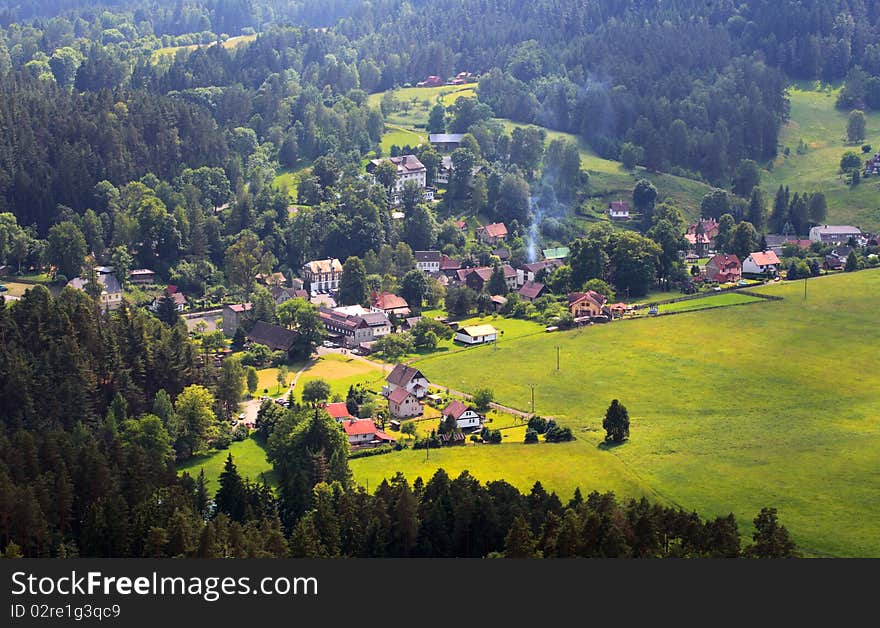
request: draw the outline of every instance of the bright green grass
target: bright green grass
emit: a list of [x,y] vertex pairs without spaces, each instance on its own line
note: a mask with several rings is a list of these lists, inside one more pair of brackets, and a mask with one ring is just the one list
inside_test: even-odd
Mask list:
[[[452,474],[466,468],[482,479],[503,478],[526,490],[537,480],[566,496],[578,485],[584,490],[613,490],[623,495],[649,494],[707,517],[734,512],[747,534],[754,515],[764,506],[774,506],[798,543],[810,555],[880,556],[880,524],[877,519],[880,445],[880,377],[875,366],[880,334],[876,316],[880,302],[880,270],[810,279],[808,300],[802,301],[803,286],[781,283],[759,289],[786,299],[685,315],[624,321],[567,332],[526,337],[509,343],[421,360],[415,364],[432,380],[468,392],[485,385],[493,389],[497,401],[523,409],[530,408],[530,384],[535,384],[536,411],[572,428],[578,440],[566,445],[539,445],[538,450],[505,444],[493,450],[470,447],[433,452],[430,462],[424,462],[424,451],[352,461],[357,480],[374,483],[400,469],[410,477],[428,476],[440,465]],[[626,404],[632,417],[630,442],[610,450],[600,449],[602,415],[614,397]],[[556,345],[561,347],[562,371],[555,371]]]
[[[821,91],[809,85],[802,85],[789,91],[791,106],[790,123],[781,130],[780,145],[790,148],[790,155],[785,158],[781,149],[772,172],[764,171],[762,175],[762,185],[766,192],[768,205],[772,203],[773,195],[780,184],[789,186],[792,192],[806,192],[821,191],[826,194],[829,208],[827,221],[831,224],[851,224],[870,231],[880,229],[880,177],[863,178],[861,184],[852,189],[838,172],[840,159],[844,152],[851,150],[861,154],[860,146],[864,143],[872,144],[874,151],[880,150],[880,113],[867,113],[867,138],[854,146],[844,141],[848,112],[836,109],[835,102],[839,90]],[[798,155],[796,149],[802,138],[809,148],[805,154]]]
[[291,203],[298,203],[298,186],[302,175],[308,171],[310,167],[304,167],[296,170],[290,170],[286,169],[280,170],[274,179],[273,184],[275,188],[287,192],[289,198]]
[[[160,48],[154,51],[151,57],[151,61],[155,63],[161,60],[165,57],[169,57],[173,58],[178,51],[183,49],[190,50],[194,50],[200,47],[206,47],[215,45],[215,41],[209,44],[198,44],[182,46]],[[244,35],[231,37],[220,44],[227,49],[233,49],[240,45],[249,43],[255,40],[257,36],[256,34],[253,35]]]
[[344,399],[350,386],[363,383],[368,389],[379,391],[384,383],[384,379],[387,373],[366,362],[351,357],[335,354],[328,354],[320,358],[301,375],[295,387],[297,394],[300,399],[303,388],[307,382],[317,379],[323,379],[331,384],[331,395],[339,395]]
[[712,295],[700,298],[659,305],[658,308],[659,313],[664,314],[673,312],[678,313],[701,310],[733,305],[738,305],[763,301],[761,298],[746,294],[742,294],[738,292],[729,292],[716,295]]
[[391,154],[391,148],[394,144],[400,147],[407,145],[415,146],[427,142],[427,136],[400,127],[386,126],[386,131],[383,135],[380,143],[383,155],[387,156]]
[[232,443],[228,450],[219,450],[205,455],[197,456],[178,467],[178,472],[186,471],[193,479],[197,478],[201,470],[204,469],[208,488],[211,495],[219,488],[218,483],[219,476],[223,470],[227,457],[231,453],[234,462],[240,475],[247,478],[254,482],[266,481],[270,485],[274,487],[277,483],[277,478],[270,463],[266,458],[266,452],[260,444],[251,437],[243,441]]

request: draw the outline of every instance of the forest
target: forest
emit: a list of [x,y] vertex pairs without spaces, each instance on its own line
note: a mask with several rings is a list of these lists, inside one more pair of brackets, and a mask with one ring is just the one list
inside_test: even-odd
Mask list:
[[[631,196],[637,219],[624,231],[596,224],[590,205],[596,187],[581,163],[581,145],[599,156],[709,184],[699,212],[720,222],[720,250],[741,255],[762,247],[766,231],[802,233],[827,215],[824,194],[814,190],[761,191],[759,167],[776,157],[780,130],[788,119],[787,87],[792,80],[846,81],[839,107],[880,109],[880,2],[873,0],[638,1],[312,0],[98,0],[0,1],[0,264],[20,273],[48,271],[56,285],[81,275],[90,281],[88,291],[33,289],[13,305],[0,305],[0,551],[33,556],[786,556],[797,553],[771,509],[758,515],[752,544],[743,544],[732,517],[710,520],[666,506],[596,494],[564,501],[536,486],[528,495],[501,481],[483,484],[471,477],[395,478],[370,493],[352,486],[343,443],[313,407],[299,407],[265,419],[261,432],[281,479],[279,494],[239,477],[230,459],[218,495],[207,495],[203,478],[177,477],[174,462],[234,438],[228,420],[242,393],[236,366],[215,368],[176,314],[155,316],[136,306],[103,313],[94,305],[95,266],[108,263],[121,272],[142,266],[201,300],[266,304],[253,316],[289,324],[304,335],[313,327],[314,307],[280,313],[253,277],[279,270],[293,277],[307,260],[337,257],[361,277],[350,303],[364,302],[369,289],[391,291],[463,315],[492,308],[489,295],[422,282],[412,251],[436,249],[469,265],[493,265],[503,293],[504,278],[494,246],[466,243],[458,221],[497,220],[510,226],[509,262],[532,262],[540,243],[571,246],[570,262],[541,276],[552,294],[536,305],[511,300],[502,314],[557,317],[566,294],[587,287],[634,297],[687,280],[679,257],[688,220],[646,177],[635,183]],[[449,155],[454,170],[440,202],[432,205],[411,186],[395,206],[386,181],[363,176],[364,160],[380,157],[395,99],[371,107],[369,96],[462,71],[479,75],[474,96],[433,104],[429,131],[464,133],[461,146]],[[428,185],[437,179],[443,156],[431,146],[393,146],[392,154],[413,151],[426,167]],[[293,190],[277,185],[277,176],[294,173]],[[318,335],[297,348],[307,355]]]

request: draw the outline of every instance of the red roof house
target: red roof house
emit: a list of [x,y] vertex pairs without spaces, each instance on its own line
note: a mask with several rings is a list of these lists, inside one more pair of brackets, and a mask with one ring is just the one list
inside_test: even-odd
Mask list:
[[479,227],[476,232],[477,237],[484,242],[493,244],[506,238],[508,234],[508,231],[504,223],[491,223],[491,224]]
[[326,404],[325,409],[332,418],[340,422],[352,419],[357,417],[352,417],[347,407],[345,402],[335,402]]
[[716,254],[706,263],[706,276],[709,280],[721,283],[740,280],[742,276],[742,264],[736,255]]

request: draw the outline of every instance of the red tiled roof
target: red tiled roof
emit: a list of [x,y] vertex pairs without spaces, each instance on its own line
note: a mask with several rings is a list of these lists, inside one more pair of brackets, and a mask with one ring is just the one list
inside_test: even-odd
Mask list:
[[753,252],[750,256],[755,264],[759,266],[776,265],[780,264],[780,261],[775,252],[771,251],[767,251],[763,252]]
[[377,295],[374,291],[372,301],[372,305],[377,308],[384,310],[388,310],[408,308],[408,304],[406,300],[399,296],[391,293],[385,292]]
[[455,419],[458,420],[463,413],[467,410],[467,406],[463,402],[456,400],[450,403],[443,409],[442,414],[444,416],[451,416]]
[[585,293],[579,293],[577,292],[569,294],[569,306],[583,300],[589,300],[591,301],[600,307],[604,306],[607,300],[605,296],[593,291],[588,291]]
[[252,308],[252,304],[248,302],[249,303],[235,304],[227,306],[233,311],[239,313],[251,310]]
[[369,434],[376,434],[378,431],[373,421],[368,419],[352,419],[343,423],[343,427],[346,434],[350,436]]
[[390,393],[388,398],[390,402],[399,404],[404,402],[411,394],[407,389],[403,387],[399,387]]
[[519,294],[524,297],[531,299],[537,298],[544,289],[544,284],[538,282],[526,281],[520,289]]
[[455,260],[444,254],[440,257],[440,270],[455,270],[459,269],[461,265],[460,262]]
[[496,238],[504,237],[508,235],[508,231],[504,223],[492,223],[480,228],[477,230],[485,232],[487,236],[491,237]]
[[348,410],[345,402],[334,402],[326,405],[325,408],[330,416],[335,419],[342,419],[352,417]]

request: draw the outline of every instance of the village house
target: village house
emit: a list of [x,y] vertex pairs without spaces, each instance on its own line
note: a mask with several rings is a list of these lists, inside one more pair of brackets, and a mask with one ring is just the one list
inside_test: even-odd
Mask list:
[[496,341],[498,336],[498,331],[492,325],[486,324],[481,325],[467,326],[457,330],[454,340],[467,345],[475,345],[484,344]]
[[490,267],[484,266],[482,267],[460,269],[457,273],[457,277],[459,282],[464,284],[474,291],[481,292],[488,283],[494,270]]
[[411,317],[405,318],[401,324],[401,329],[404,331],[410,331],[422,320],[422,316]]
[[854,250],[848,246],[840,246],[835,248],[827,255],[825,257],[823,266],[829,270],[840,270],[845,268],[848,256]]
[[378,166],[384,162],[390,162],[396,166],[397,177],[394,187],[389,191],[395,203],[399,202],[399,198],[407,181],[414,181],[418,183],[420,189],[425,190],[427,186],[427,169],[415,155],[402,155],[402,156],[373,159],[368,163],[366,169],[369,174],[373,174]]
[[542,250],[543,257],[547,260],[563,260],[569,257],[570,253],[570,247],[556,247]]
[[248,302],[239,304],[225,304],[222,311],[222,329],[225,335],[230,337],[234,336],[241,323],[244,316],[252,308],[252,304]]
[[332,259],[318,260],[307,262],[302,269],[302,278],[310,287],[311,293],[322,292],[329,292],[338,290],[340,280],[342,272],[342,265],[338,258],[332,258]]
[[405,318],[411,314],[411,310],[406,300],[399,296],[391,293],[386,292],[378,293],[373,291],[371,298],[371,311],[376,312],[382,312],[389,316],[393,315],[401,318]]
[[427,393],[429,382],[425,376],[417,369],[398,363],[386,377],[386,385],[383,389],[382,394],[387,396],[399,388],[403,388],[414,395],[421,400]]
[[455,278],[457,270],[461,269],[461,262],[452,258],[444,254],[441,256],[439,269],[442,274],[449,278]]
[[345,402],[334,402],[325,404],[324,408],[330,416],[332,418],[338,423],[342,423],[350,420],[357,419],[357,417],[352,417]]
[[858,245],[863,245],[866,240],[859,228],[847,225],[843,226],[835,226],[823,225],[821,226],[815,226],[810,229],[809,238],[811,242],[820,242],[824,244],[847,244],[852,237]]
[[713,249],[713,243],[719,232],[719,225],[717,221],[713,219],[707,219],[701,218],[699,221],[688,226],[686,233],[684,237],[688,241],[690,249],[694,251],[700,258]]
[[263,321],[257,321],[254,325],[250,332],[246,333],[246,337],[248,345],[257,344],[266,346],[272,351],[282,351],[288,354],[293,349],[298,333],[280,326],[267,323]]
[[524,264],[517,270],[517,283],[520,287],[528,281],[536,281],[542,272],[548,273],[558,267],[563,265],[563,261],[559,259],[546,259],[535,262]]
[[774,251],[752,252],[742,264],[742,273],[745,275],[765,275],[774,276],[778,274],[778,267],[781,262]]
[[609,217],[613,220],[619,220],[623,221],[630,220],[631,216],[630,204],[626,201],[619,201],[613,201],[609,204],[608,211]]
[[484,418],[474,410],[461,401],[455,400],[450,403],[442,410],[442,417],[452,416],[456,421],[456,428],[461,429],[476,430],[480,428]]
[[281,271],[267,274],[259,273],[253,278],[258,282],[268,287],[275,286],[284,286],[287,280],[285,276]]
[[460,147],[463,134],[457,133],[441,133],[439,134],[429,134],[428,138],[431,145],[440,151],[452,151]]
[[[99,266],[94,268],[97,276],[97,280],[101,287],[101,293],[99,298],[100,306],[103,311],[110,311],[118,309],[122,305],[123,292],[122,288],[114,272],[112,267]],[[75,289],[85,291],[85,287],[87,283],[86,279],[81,277],[77,277],[70,280],[66,285]]]
[[518,291],[518,293],[521,299],[527,301],[533,301],[540,297],[545,291],[545,286],[543,283],[531,281],[526,281]]
[[414,251],[413,255],[415,259],[417,269],[426,273],[434,273],[440,271],[441,255],[440,251]]
[[154,284],[156,275],[154,271],[147,269],[134,269],[129,272],[129,282],[134,285],[147,285]]
[[742,265],[736,255],[716,254],[707,263],[705,269],[706,278],[711,281],[722,283],[739,281],[742,276]]
[[417,87],[437,87],[445,85],[445,81],[440,77],[436,75],[429,75],[425,80],[421,81],[416,84]]
[[346,347],[351,348],[359,347],[364,343],[372,343],[381,337],[391,333],[391,324],[385,312],[369,312],[365,311],[361,314],[352,314],[340,311],[341,307],[335,310],[319,306],[319,315],[331,339]]
[[510,259],[511,255],[509,248],[505,247],[497,247],[491,251],[491,254],[499,258],[502,262],[506,262]]
[[479,227],[476,231],[476,235],[479,240],[487,244],[495,245],[507,238],[508,234],[508,230],[504,223],[492,223],[487,225]]
[[[187,301],[185,295],[178,290],[176,286],[168,285],[167,291],[174,304],[175,309],[178,313],[182,313],[185,309]],[[161,301],[164,295],[160,295],[154,299],[149,309],[154,312],[158,312]]]
[[414,418],[423,414],[423,407],[419,400],[415,395],[403,388],[397,388],[388,395],[389,412],[392,417],[400,419]]
[[309,296],[308,292],[301,288],[275,286],[273,285],[268,289],[274,300],[276,305],[279,305],[294,298],[300,298],[308,300]]
[[591,290],[583,293],[579,292],[570,293],[568,299],[568,305],[569,311],[574,318],[576,322],[604,316],[610,317],[610,311],[606,308],[607,298],[603,295]]
[[508,298],[500,295],[490,295],[490,300],[493,306],[493,310],[498,313],[508,302]]
[[353,419],[342,422],[342,426],[345,433],[352,448],[358,448],[373,447],[381,445],[394,443],[395,439],[376,427],[375,423],[369,419]]

